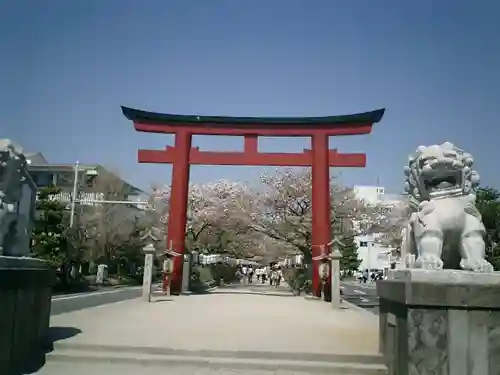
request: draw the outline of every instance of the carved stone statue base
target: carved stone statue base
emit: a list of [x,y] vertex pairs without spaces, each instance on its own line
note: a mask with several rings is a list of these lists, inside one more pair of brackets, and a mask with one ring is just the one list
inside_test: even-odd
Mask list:
[[386,360],[389,374],[406,375],[438,374],[443,375],[491,375],[500,373],[500,273],[477,273],[458,270],[444,270],[438,271],[415,269],[391,270],[387,280],[377,281],[377,292],[380,302],[379,320],[380,324],[380,349]]
[[25,366],[39,348],[48,333],[51,303],[51,294],[55,279],[55,272],[48,267],[46,262],[41,260],[27,257],[14,257],[0,256],[0,370],[0,374],[15,373],[21,371],[21,366]]

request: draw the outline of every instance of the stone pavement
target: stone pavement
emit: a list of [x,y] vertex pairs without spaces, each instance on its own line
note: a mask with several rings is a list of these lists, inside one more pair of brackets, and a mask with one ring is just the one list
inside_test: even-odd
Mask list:
[[348,306],[336,312],[326,303],[293,296],[289,293],[258,285],[244,287],[222,288],[208,294],[171,297],[155,297],[150,304],[138,299],[52,316],[51,323],[54,332],[59,332],[59,341],[55,336],[54,350],[47,355],[47,364],[37,372],[42,375],[69,373],[76,375],[91,373],[126,375],[140,371],[141,375],[166,374],[266,374],[384,374],[385,370],[378,352],[378,319],[373,315]]

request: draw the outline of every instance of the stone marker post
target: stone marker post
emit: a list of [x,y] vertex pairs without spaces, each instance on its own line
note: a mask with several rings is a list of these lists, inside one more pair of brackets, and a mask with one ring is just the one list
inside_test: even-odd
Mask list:
[[339,261],[342,255],[339,249],[339,242],[335,241],[333,244],[332,250],[330,254],[331,262],[331,294],[332,294],[331,298],[332,307],[336,309],[340,309],[341,298],[340,289],[340,263]]
[[[342,242],[336,239],[335,239],[325,245],[321,245],[321,251],[319,256],[313,258],[313,260],[330,261],[330,268],[328,271],[328,263],[323,263],[324,267],[323,271],[327,274],[331,271],[331,291],[330,293],[332,306],[336,309],[340,309],[341,298],[340,287],[340,265],[339,261],[342,256],[339,246],[343,246]],[[327,255],[326,248],[333,245],[331,252]],[[322,272],[320,269],[320,276]]]
[[190,289],[190,281],[192,265],[191,258],[191,254],[190,252],[186,252],[183,256],[183,263],[184,261],[183,268],[182,280],[181,293],[183,294],[188,293]]
[[107,280],[108,276],[108,266],[105,264],[99,264],[97,268],[96,280],[96,284],[98,285],[102,285]]
[[143,249],[145,255],[143,276],[143,280],[142,299],[147,302],[150,302],[151,298],[152,279],[153,263],[155,251],[154,245],[150,243],[150,244],[146,245]]

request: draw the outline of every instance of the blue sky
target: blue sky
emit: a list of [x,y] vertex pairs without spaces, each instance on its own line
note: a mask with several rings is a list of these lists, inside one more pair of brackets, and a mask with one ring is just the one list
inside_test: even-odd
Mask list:
[[[0,101],[1,105],[0,136],[14,139],[30,151],[41,151],[53,163],[99,163],[117,170],[128,180],[143,188],[153,183],[169,183],[171,166],[137,164],[137,148],[162,148],[173,141],[170,136],[135,132],[131,123],[121,115],[120,105],[167,113],[240,116],[318,116],[363,112],[382,107],[387,108],[386,115],[369,136],[331,138],[330,144],[343,152],[367,152],[369,165],[364,169],[345,169],[341,171],[345,184],[375,184],[377,179],[392,192],[402,191],[402,168],[411,152],[420,144],[432,144],[449,140],[473,153],[483,184],[500,187],[498,168],[498,108],[500,104],[500,29],[498,25],[499,1],[432,0],[410,1],[386,0],[327,1],[315,0],[147,0],[72,0],[3,0],[0,6]],[[191,168],[191,181],[200,182],[223,178],[246,181],[256,180],[265,167],[200,167]],[[264,151],[298,152],[309,145],[308,139],[262,139],[259,146]],[[207,150],[239,150],[243,139],[196,136],[193,144]]]

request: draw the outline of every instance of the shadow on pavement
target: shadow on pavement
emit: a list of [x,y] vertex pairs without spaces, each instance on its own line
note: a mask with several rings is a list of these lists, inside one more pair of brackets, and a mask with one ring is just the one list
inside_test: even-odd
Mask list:
[[[240,294],[245,295],[258,295],[280,297],[298,297],[292,293],[289,288],[285,286],[281,286],[277,288],[271,287],[267,284],[255,284],[225,284],[225,285],[213,288],[197,288],[182,296],[201,295],[236,295]],[[151,302],[158,302],[169,301],[169,299],[161,299],[166,295],[161,292],[153,292],[151,296],[156,298]]]
[[228,291],[219,290],[208,293],[210,294],[214,294],[235,295],[255,295],[264,296],[283,297],[298,297],[296,295],[280,292],[276,292],[244,291],[234,292]]
[[172,298],[162,297],[156,297],[155,299],[151,299],[150,303],[151,302],[155,303],[164,302],[170,302],[174,300]]
[[45,338],[42,340],[41,344],[23,364],[23,366],[20,370],[9,373],[11,375],[31,374],[36,372],[45,365],[46,355],[53,350],[55,342],[67,339],[75,336],[83,332],[79,329],[74,327],[50,327]]

